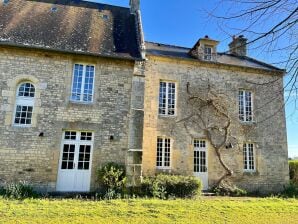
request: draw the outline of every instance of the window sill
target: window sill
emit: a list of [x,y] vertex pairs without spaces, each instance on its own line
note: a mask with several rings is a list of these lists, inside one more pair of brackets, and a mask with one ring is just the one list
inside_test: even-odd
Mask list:
[[241,125],[245,125],[250,126],[256,125],[258,123],[255,121],[239,121]]
[[156,167],[156,168],[158,171],[167,170],[171,170],[171,167]]
[[31,125],[21,125],[13,124],[12,127],[15,128],[30,128],[33,126]]
[[70,104],[81,105],[88,105],[86,106],[90,105],[94,105],[94,104],[93,100],[92,102],[88,102],[78,101],[70,100],[69,102]]
[[243,175],[250,176],[256,176],[260,174],[255,170],[244,170],[243,173]]
[[175,115],[163,115],[159,114],[158,117],[159,118],[161,119],[166,118],[176,118],[177,117],[176,113]]

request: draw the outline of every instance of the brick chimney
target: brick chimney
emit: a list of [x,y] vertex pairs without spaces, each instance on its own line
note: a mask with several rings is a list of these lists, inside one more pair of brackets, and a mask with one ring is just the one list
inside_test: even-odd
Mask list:
[[140,10],[140,0],[130,0],[129,6],[130,4],[130,10],[131,14],[136,14],[137,11]]
[[229,45],[229,53],[239,56],[246,56],[247,54],[247,38],[246,38],[242,35],[238,36],[240,37],[233,36],[233,40],[232,41]]

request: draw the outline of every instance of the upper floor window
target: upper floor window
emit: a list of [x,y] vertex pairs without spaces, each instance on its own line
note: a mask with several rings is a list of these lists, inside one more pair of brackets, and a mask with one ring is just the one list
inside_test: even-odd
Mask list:
[[250,91],[244,90],[240,90],[239,93],[239,117],[240,121],[249,122],[253,121],[253,101],[252,92]]
[[156,164],[157,168],[170,168],[170,163],[171,145],[171,139],[169,138],[158,137],[157,140],[157,157]]
[[28,82],[26,82],[20,84],[17,90],[16,100],[16,104],[14,120],[14,124],[23,126],[32,124],[32,117],[34,105],[35,89],[34,85]]
[[243,146],[243,153],[244,167],[244,171],[255,171],[255,159],[254,144],[252,143],[245,143]]
[[208,60],[208,61],[212,60],[212,46],[206,45],[205,44],[204,51],[204,60]]
[[75,64],[74,66],[73,77],[72,87],[71,98],[72,101],[85,102],[92,102],[93,100],[94,87],[94,83],[95,67],[92,65],[79,64]]
[[176,101],[176,83],[172,82],[166,82],[162,81],[160,82],[159,99],[159,114],[162,115],[175,115]]

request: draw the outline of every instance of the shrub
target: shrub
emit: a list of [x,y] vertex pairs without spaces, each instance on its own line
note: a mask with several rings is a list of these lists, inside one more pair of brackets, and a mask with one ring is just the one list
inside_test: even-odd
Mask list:
[[228,181],[222,181],[219,185],[212,188],[212,192],[219,196],[245,196],[247,195],[247,191],[238,187],[234,184]]
[[114,163],[109,163],[98,169],[97,174],[98,182],[100,186],[100,187],[104,194],[108,194],[105,196],[108,198],[115,198],[117,194],[121,194],[123,192],[125,185],[126,181],[125,170],[125,166]]
[[200,180],[192,176],[169,175],[164,174],[160,174],[152,177],[145,177],[142,182],[141,187],[142,196],[156,197],[162,199],[166,199],[170,197],[186,198],[190,198],[200,194],[202,187],[202,185]]
[[298,197],[298,186],[293,184],[290,184],[289,186],[285,188],[286,189],[282,192],[282,196],[285,197]]
[[289,162],[289,173],[291,182],[297,186],[298,186],[298,160],[292,160],[290,161]]
[[17,199],[34,198],[38,196],[38,195],[28,183],[24,181],[19,181],[21,182],[12,183],[8,183],[1,189],[0,190],[0,194],[4,196],[6,198]]

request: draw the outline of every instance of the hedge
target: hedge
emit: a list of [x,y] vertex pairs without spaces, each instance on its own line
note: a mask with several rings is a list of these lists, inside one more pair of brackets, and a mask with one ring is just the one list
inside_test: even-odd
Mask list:
[[185,198],[190,198],[200,194],[202,189],[202,183],[198,178],[191,176],[172,175],[166,174],[160,174],[158,175],[144,178],[141,185],[141,191],[145,196],[161,198],[162,199],[166,199],[170,197]]
[[292,183],[298,186],[298,160],[290,160],[289,163],[290,179]]

